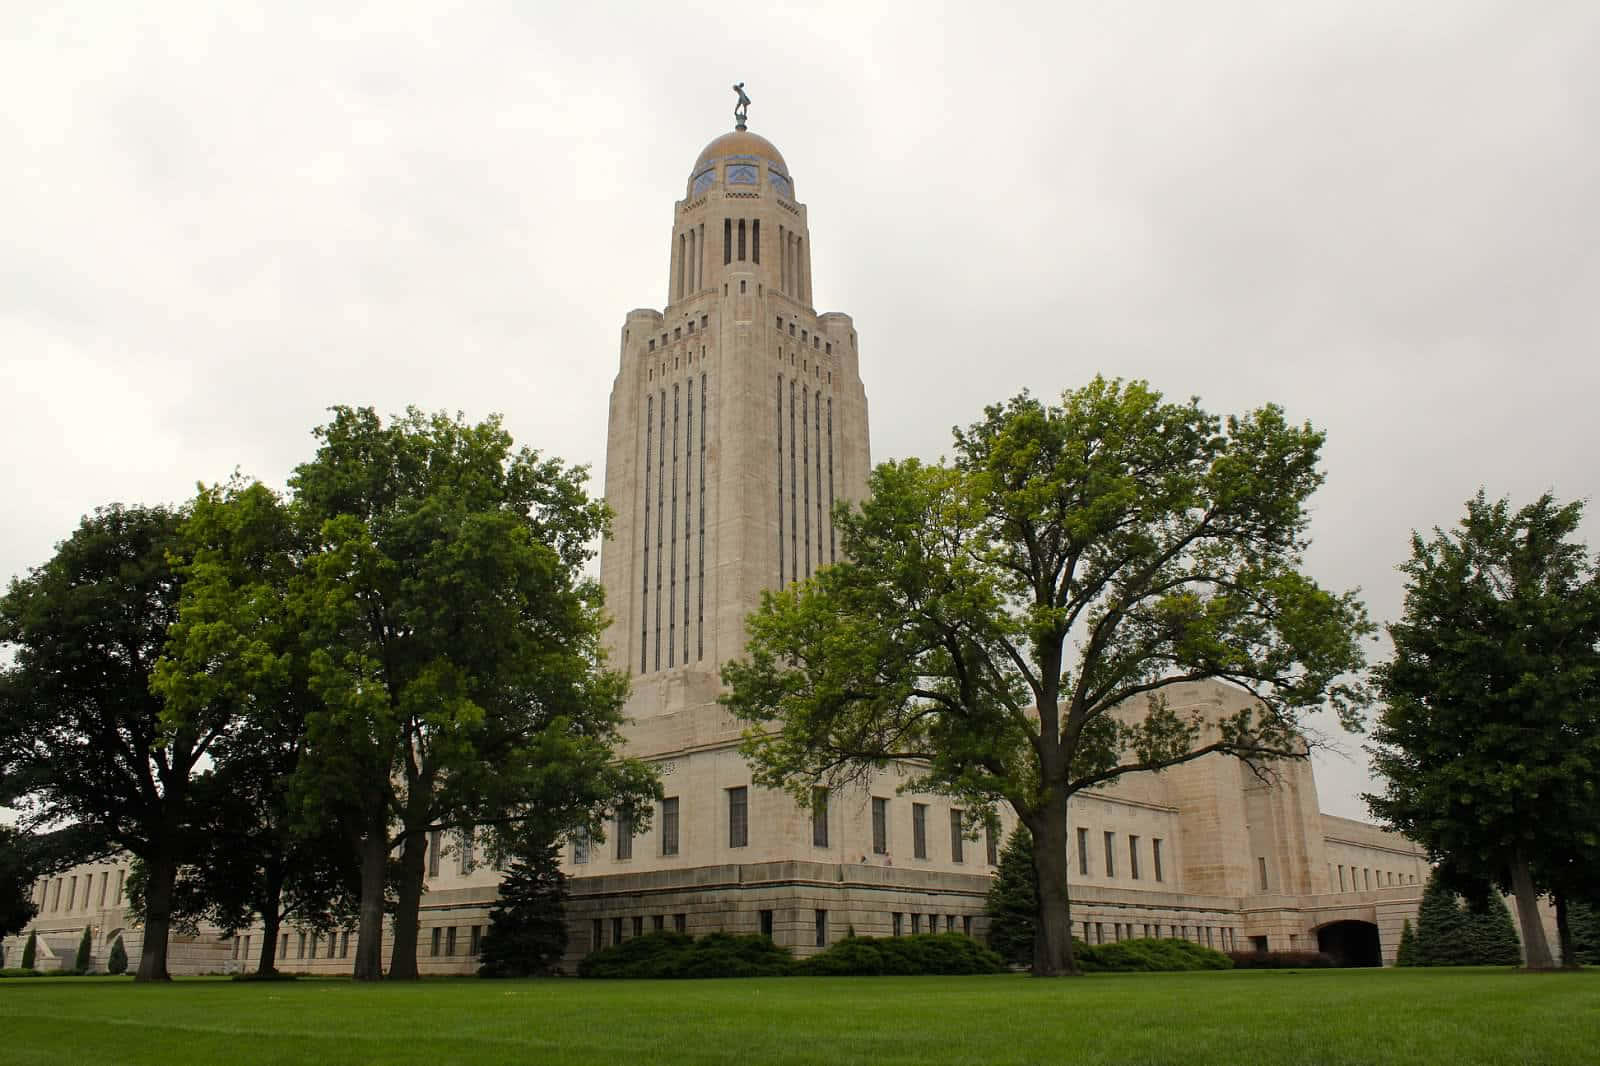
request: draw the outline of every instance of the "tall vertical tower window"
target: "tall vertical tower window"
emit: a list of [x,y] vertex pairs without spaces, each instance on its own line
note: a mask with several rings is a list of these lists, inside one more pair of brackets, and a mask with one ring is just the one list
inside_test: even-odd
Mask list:
[[730,264],[732,260],[732,219],[724,218],[724,265]]
[[672,443],[670,488],[671,496],[668,570],[668,631],[667,664],[670,668],[676,661],[677,558],[678,474],[680,415],[681,401],[679,384],[674,384],[673,393]]
[[640,674],[646,672],[648,667],[648,614],[650,586],[650,555],[651,475],[653,468],[653,437],[654,393],[647,395],[647,409],[645,423],[645,457],[643,539],[643,577],[640,616]]
[[752,221],[752,242],[751,246],[752,254],[752,262],[760,264],[760,223],[758,219]]
[[728,801],[729,848],[740,848],[748,845],[748,787],[741,786],[727,789]]
[[883,797],[873,797],[871,803],[872,835],[872,850],[874,854],[887,854],[888,850],[887,836],[888,824],[888,799]]
[[777,377],[777,446],[778,468],[777,486],[778,566],[778,586],[781,590],[785,583],[784,499],[785,489],[783,414],[784,410],[784,380],[781,374]]
[[705,555],[706,534],[706,434],[708,425],[707,418],[707,376],[702,372],[700,383],[701,387],[700,395],[701,427],[699,465],[698,563],[698,583],[697,660],[703,660],[704,654]]
[[802,514],[805,533],[805,561],[806,577],[810,577],[812,573],[812,528],[810,518],[811,502],[810,451],[809,393],[802,393],[801,428],[802,445],[801,466],[803,477],[803,510]]
[[656,522],[656,564],[655,587],[654,649],[653,665],[658,671],[661,667],[661,605],[663,586],[663,558],[665,513],[666,425],[666,394],[664,388],[658,396],[661,400],[657,465],[656,503],[657,507]]
[[829,796],[827,788],[817,787],[812,789],[812,806],[811,810],[812,820],[813,845],[819,847],[829,847],[828,801]]
[[693,377],[686,390],[684,476],[684,512],[683,535],[684,542],[683,599],[683,626],[682,663],[689,663],[690,633],[690,610],[692,574],[692,563],[690,551],[692,531],[694,422]]
[[738,234],[737,257],[741,262],[746,260],[747,250],[747,224],[745,219],[738,220]]
[[831,518],[835,505],[834,482],[834,444],[833,401],[830,395],[828,402],[827,428],[828,432],[828,503],[830,519],[829,524],[829,562],[837,562],[836,555],[835,533]]
[[791,378],[789,392],[789,461],[790,559],[791,580],[799,580],[798,531],[798,522],[795,483],[797,479],[796,466],[796,384]]
[[824,517],[822,481],[822,465],[823,445],[821,415],[822,407],[822,395],[818,390],[815,395],[812,413],[816,441],[815,458],[815,466],[817,493],[816,497],[817,563],[819,567],[824,563],[822,534]]

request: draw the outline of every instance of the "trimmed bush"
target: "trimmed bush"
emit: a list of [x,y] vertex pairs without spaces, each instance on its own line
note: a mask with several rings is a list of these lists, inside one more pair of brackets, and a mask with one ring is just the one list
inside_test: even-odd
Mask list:
[[25,970],[31,970],[35,968],[37,949],[37,931],[31,931],[24,947],[21,962],[21,968]]
[[578,976],[592,978],[659,978],[678,979],[732,977],[780,976],[788,974],[794,965],[792,955],[765,936],[712,933],[697,940],[685,934],[663,931],[632,938],[592,954],[579,963]]
[[852,936],[838,942],[823,952],[794,964],[794,973],[803,976],[950,975],[998,973],[1006,970],[1005,960],[976,940],[961,933],[944,933],[882,938]]
[[75,958],[74,969],[81,973],[88,972],[91,967],[92,935],[91,928],[86,926],[81,935]]
[[126,973],[128,966],[128,958],[122,937],[118,936],[114,942],[110,951],[107,963],[107,973],[114,975],[120,975]]
[[1229,954],[1235,969],[1289,969],[1330,968],[1336,965],[1331,955],[1318,951],[1238,951]]
[[1412,967],[1417,965],[1418,952],[1415,933],[1409,918],[1404,921],[1398,945],[1395,966],[1400,967]]
[[17,978],[38,977],[43,976],[39,971],[29,968],[19,968],[14,968],[0,969],[0,978]]
[[1187,940],[1175,938],[1140,938],[1107,944],[1089,945],[1076,940],[1074,944],[1074,955],[1080,969],[1086,973],[1105,972],[1172,972],[1198,970],[1221,970],[1230,968],[1233,964],[1227,955]]

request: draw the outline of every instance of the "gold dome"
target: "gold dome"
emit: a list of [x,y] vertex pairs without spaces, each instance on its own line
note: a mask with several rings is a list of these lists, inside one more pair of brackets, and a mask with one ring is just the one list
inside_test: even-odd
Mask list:
[[759,156],[774,164],[780,172],[787,174],[787,165],[781,154],[771,142],[759,135],[746,130],[735,130],[717,137],[702,150],[691,173],[698,173],[711,161],[731,156],[746,155]]

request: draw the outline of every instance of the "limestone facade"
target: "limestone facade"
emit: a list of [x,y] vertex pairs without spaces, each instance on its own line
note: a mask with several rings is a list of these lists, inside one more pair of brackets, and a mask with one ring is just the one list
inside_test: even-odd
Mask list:
[[[967,836],[949,799],[902,792],[903,769],[830,796],[820,813],[801,810],[788,795],[757,788],[736,749],[742,726],[717,704],[720,664],[742,653],[745,619],[763,595],[838,559],[831,508],[864,495],[870,463],[867,402],[859,371],[859,339],[850,316],[814,307],[808,215],[785,159],[768,140],[742,128],[714,139],[697,157],[671,217],[667,304],[628,312],[621,327],[619,368],[610,397],[605,492],[616,522],[602,553],[601,574],[613,620],[607,652],[632,675],[627,747],[660,768],[666,796],[647,831],[614,825],[605,840],[568,842],[570,964],[595,948],[654,930],[761,932],[805,955],[847,934],[898,935],[935,929],[983,933],[983,902],[1011,816],[1002,810],[1002,834]],[[1263,779],[1234,759],[1213,756],[1076,798],[1071,805],[1071,887],[1075,933],[1091,943],[1138,936],[1181,936],[1219,948],[1315,948],[1319,929],[1337,920],[1375,924],[1384,961],[1392,961],[1401,920],[1414,914],[1428,867],[1418,847],[1393,833],[1321,813],[1309,762],[1288,762]],[[418,950],[423,973],[471,973],[500,874],[475,862],[465,840],[434,835]],[[79,867],[38,884],[41,965],[69,964],[83,926],[94,928],[97,967],[119,934],[136,961],[139,934],[129,928],[119,895],[126,863]],[[173,945],[173,973],[233,970],[250,964],[259,948],[259,928],[228,942],[209,934]],[[281,936],[279,966],[288,971],[348,972],[350,933],[327,938],[288,928]],[[1172,704],[1219,715],[1241,706],[1245,695],[1220,684],[1200,684],[1173,696]],[[17,959],[22,939],[10,939],[6,958]]]

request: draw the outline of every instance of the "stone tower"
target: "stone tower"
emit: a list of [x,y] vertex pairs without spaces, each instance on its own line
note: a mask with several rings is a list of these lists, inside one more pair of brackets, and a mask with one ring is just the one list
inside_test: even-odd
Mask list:
[[745,615],[759,604],[761,591],[778,588],[838,557],[831,508],[864,493],[869,465],[867,407],[859,375],[857,336],[849,315],[816,312],[812,300],[811,242],[805,206],[796,201],[794,182],[782,154],[764,137],[739,128],[715,139],[698,154],[672,215],[666,307],[630,311],[622,328],[620,368],[611,393],[605,487],[616,525],[602,552],[602,579],[614,621],[607,640],[612,662],[634,677],[630,716],[637,722],[698,708],[720,720],[715,704],[720,664],[743,653]]

